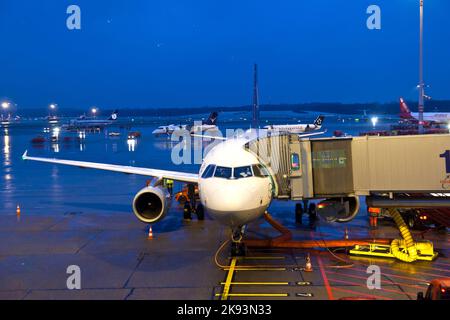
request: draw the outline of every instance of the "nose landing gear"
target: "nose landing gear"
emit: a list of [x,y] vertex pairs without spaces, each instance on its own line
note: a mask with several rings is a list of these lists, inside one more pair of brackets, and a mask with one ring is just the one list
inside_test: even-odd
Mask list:
[[235,257],[238,256],[245,256],[246,254],[246,247],[244,242],[242,241],[244,232],[245,232],[245,226],[242,226],[242,227],[232,230],[231,239],[231,256]]

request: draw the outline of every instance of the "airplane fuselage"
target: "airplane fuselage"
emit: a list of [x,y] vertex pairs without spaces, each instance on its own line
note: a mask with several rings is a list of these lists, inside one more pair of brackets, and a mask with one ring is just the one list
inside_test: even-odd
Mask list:
[[314,124],[300,124],[296,125],[274,125],[266,126],[263,128],[269,131],[287,132],[291,133],[298,134],[321,129],[321,126],[318,126]]
[[198,186],[199,190],[200,200],[205,209],[213,218],[230,227],[238,227],[246,224],[262,216],[272,200],[272,180],[267,171],[260,163],[255,155],[246,150],[244,146],[246,139],[234,138],[223,142],[215,146],[206,156],[200,169]]
[[[428,112],[424,112],[423,115],[423,120],[427,122],[442,123],[449,124],[450,122],[450,113],[441,113],[435,112],[437,113]],[[411,113],[411,116],[417,120],[419,119],[419,113]]]

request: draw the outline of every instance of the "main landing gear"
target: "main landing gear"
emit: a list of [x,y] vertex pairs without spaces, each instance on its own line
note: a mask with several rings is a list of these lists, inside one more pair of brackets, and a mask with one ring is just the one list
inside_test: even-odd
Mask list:
[[245,256],[246,254],[246,247],[244,242],[242,241],[244,232],[245,232],[245,226],[241,226],[243,227],[237,228],[232,230],[231,239],[231,256]]
[[197,207],[192,207],[191,203],[190,202],[186,202],[184,205],[183,212],[183,216],[184,220],[191,220],[192,218],[192,213],[194,213],[197,215],[197,219],[201,221],[202,219],[203,221],[205,216],[204,212],[204,208],[202,204],[200,203],[195,206]]
[[205,215],[204,212],[204,208],[202,204],[200,203],[196,204],[195,193],[195,187],[193,184],[189,184],[188,187],[188,193],[190,201],[185,201],[183,212],[184,212],[183,217],[186,220],[191,220],[192,218],[192,212],[196,213],[197,215],[197,219],[200,220],[204,220]]
[[295,209],[295,222],[298,224],[302,224],[302,218],[304,213],[307,213],[309,217],[309,226],[313,226],[317,219],[316,203],[309,203],[308,205],[308,200],[303,200],[303,206],[302,203],[297,203]]

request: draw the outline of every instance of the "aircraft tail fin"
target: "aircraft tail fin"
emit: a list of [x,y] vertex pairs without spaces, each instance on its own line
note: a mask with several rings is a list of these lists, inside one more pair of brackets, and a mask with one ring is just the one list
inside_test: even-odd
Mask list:
[[215,111],[211,113],[208,118],[205,122],[204,124],[209,125],[216,125],[218,116],[218,113]]
[[403,98],[400,98],[400,117],[403,119],[411,119],[413,118],[411,114],[411,112]]
[[325,117],[322,115],[320,115],[315,119],[314,124],[314,125],[319,127],[322,126],[323,121]]
[[113,112],[108,119],[109,120],[117,120],[118,116],[118,110],[114,110]]

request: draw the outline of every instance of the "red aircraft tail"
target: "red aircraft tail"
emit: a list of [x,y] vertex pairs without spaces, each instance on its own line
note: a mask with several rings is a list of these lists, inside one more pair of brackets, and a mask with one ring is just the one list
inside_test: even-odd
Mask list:
[[405,119],[413,119],[413,117],[411,114],[411,112],[403,98],[400,98],[400,118]]

